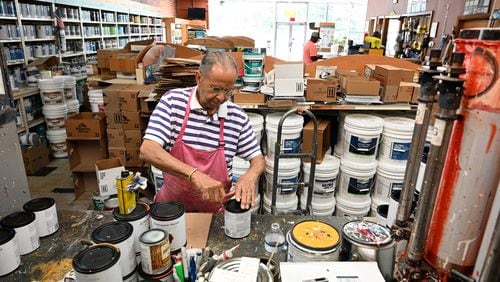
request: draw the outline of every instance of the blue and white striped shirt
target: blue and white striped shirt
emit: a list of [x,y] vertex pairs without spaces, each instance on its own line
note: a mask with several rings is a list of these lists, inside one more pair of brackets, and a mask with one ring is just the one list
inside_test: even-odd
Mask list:
[[[228,176],[232,177],[232,160],[235,155],[244,159],[249,160],[261,153],[260,146],[256,140],[256,136],[252,128],[247,115],[241,107],[229,101],[225,102],[220,106],[217,114],[210,118],[201,106],[194,93],[190,104],[191,110],[187,123],[184,135],[182,139],[185,144],[197,149],[211,151],[218,147],[219,139],[219,131],[220,123],[218,117],[224,117],[224,131],[225,153],[226,162],[228,170]],[[187,105],[191,91],[196,91],[195,87],[190,88],[174,89],[166,92],[162,97],[151,115],[148,126],[146,130],[144,138],[158,143],[164,147],[167,151],[170,151],[181,129]]]

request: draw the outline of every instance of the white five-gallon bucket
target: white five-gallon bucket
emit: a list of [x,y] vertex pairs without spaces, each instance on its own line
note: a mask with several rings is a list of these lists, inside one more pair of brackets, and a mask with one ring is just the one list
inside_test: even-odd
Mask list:
[[[278,213],[286,213],[290,211],[298,209],[297,208],[298,202],[298,198],[294,193],[293,197],[286,199],[288,200],[276,201],[276,209]],[[264,193],[264,199],[263,206],[265,213],[270,214],[271,212],[271,208],[272,200],[271,196],[266,193]]]
[[38,230],[38,227],[36,223],[36,218],[34,212],[21,211],[12,213],[4,217],[0,222],[3,227],[11,228],[15,230],[15,239],[17,242],[19,249],[20,255],[28,254],[36,250],[40,246],[40,242]]
[[[281,184],[288,183],[298,183],[300,168],[301,159],[288,159],[282,158],[284,159],[279,159],[279,163],[278,176],[277,183]],[[266,157],[266,170],[265,174],[266,182],[266,194],[271,198],[273,187],[274,160],[269,158],[270,157]],[[295,185],[291,187],[279,188],[277,190],[277,202],[287,202],[292,199],[296,197],[297,186]]]
[[65,100],[64,91],[64,79],[60,78],[49,78],[47,79],[42,79],[38,80],[38,88],[40,89],[40,93],[42,100],[43,104],[63,104]]
[[375,160],[380,139],[380,135],[382,132],[384,120],[382,118],[371,115],[361,114],[352,114],[346,116],[344,124],[344,133],[343,158],[360,161],[365,160]]
[[[320,164],[316,164],[315,171],[314,190],[313,188],[312,201],[313,205],[330,204],[335,195],[335,191],[337,183],[337,176],[339,171],[340,161],[339,159],[333,156],[329,155],[325,155],[324,159]],[[311,164],[303,161],[304,182],[308,183],[310,178],[309,177],[310,172]],[[303,194],[305,199],[308,192],[308,187],[304,187]]]
[[92,112],[104,112],[104,105],[103,94],[102,89],[97,89],[93,90],[89,90],[88,92],[88,96],[91,107]]
[[120,263],[121,251],[116,245],[104,243],[93,245],[81,251],[74,257],[73,256],[72,264],[75,274],[76,281],[90,282],[99,281],[116,281],[117,279],[121,280],[122,274]]
[[20,257],[19,246],[17,241],[15,237],[16,232],[12,228],[0,227],[0,256],[1,260],[0,267],[0,277],[8,274],[14,271],[19,267],[20,263]]
[[48,130],[53,129],[61,129],[59,128],[65,129],[65,120],[67,117],[67,108],[66,104],[46,104],[42,106],[42,111],[45,117],[46,122]]
[[155,187],[155,193],[158,194],[159,190],[160,190],[164,183],[163,176],[163,172],[157,168],[155,166],[151,165],[151,170],[153,174],[153,180]]
[[377,167],[377,174],[374,191],[372,198],[377,198],[384,201],[389,201],[390,193],[394,190],[400,190],[403,188],[403,184],[405,175],[406,163],[394,163],[385,159],[379,161]]
[[39,198],[33,199],[23,205],[23,209],[28,212],[34,212],[35,216],[40,238],[51,235],[56,232],[59,228],[58,218],[55,200],[53,198],[45,197],[43,198]]
[[336,199],[336,216],[345,217],[353,219],[359,219],[367,215],[370,210],[371,203],[371,199],[369,198],[366,200],[350,201],[352,200],[342,198],[340,195]]
[[338,261],[339,256],[340,238],[339,232],[330,224],[319,220],[306,220],[295,224],[287,234],[286,239],[288,243],[287,261],[292,262],[326,261]]
[[341,160],[341,164],[340,168],[341,172],[338,192],[337,196],[349,201],[356,202],[365,202],[370,199],[370,194],[373,187],[377,163],[375,160],[366,160],[363,162],[355,162],[345,158],[345,155]]
[[67,137],[65,129],[58,129],[54,130],[46,130],[47,138],[49,141],[52,154],[54,158],[63,158],[67,157],[67,153],[66,140]]
[[163,230],[172,235],[173,239],[170,245],[171,252],[178,252],[187,242],[186,235],[185,212],[184,206],[180,203],[171,201],[167,202],[161,202],[155,203],[151,205],[150,220],[150,228],[158,228]]
[[246,114],[248,115],[250,123],[254,132],[256,136],[257,141],[260,145],[260,143],[262,136],[262,132],[264,128],[264,117],[260,114],[248,112]]
[[400,196],[401,192],[400,190],[395,190],[391,192],[389,203],[389,208],[387,218],[387,226],[391,227],[393,225],[396,223],[396,218],[397,212],[399,205]]
[[242,59],[243,57],[244,69],[244,75],[246,76],[257,77],[261,77],[263,76],[264,54],[258,53],[244,53]]
[[73,115],[79,113],[79,109],[80,105],[78,100],[67,100],[66,103],[67,111],[67,115],[68,117]]
[[74,76],[67,75],[65,76],[55,76],[52,78],[59,79],[57,78],[63,79],[64,82],[63,83],[65,99],[68,100],[75,100],[76,98],[76,81]]
[[376,216],[377,212],[377,208],[378,206],[386,204],[387,206],[389,203],[389,199],[382,199],[375,197],[372,194],[371,210],[370,215],[373,216],[371,217]]
[[383,226],[387,226],[387,218],[389,207],[389,205],[388,204],[385,204],[377,206],[376,211],[376,223],[381,225]]
[[[314,197],[311,203],[312,211],[312,215],[321,216],[332,216],[335,211],[336,201],[334,197],[327,202],[323,201],[318,203],[314,201]],[[300,201],[301,209],[306,209],[307,201],[306,203],[306,198],[307,198],[306,194],[302,194],[300,197]]]
[[414,120],[402,117],[388,117],[384,119],[384,123],[382,139],[379,155],[379,161],[385,160],[400,163],[405,163],[408,159],[413,133],[414,125]]
[[336,143],[334,147],[334,155],[340,158],[342,157],[344,150],[344,128],[345,118],[348,114],[346,113],[348,112],[340,111],[338,117],[338,122],[336,136]]
[[[304,119],[301,115],[293,114],[287,117],[283,123],[282,127],[281,150],[285,153],[298,153],[301,141],[301,135],[303,128]],[[277,135],[279,122],[284,113],[273,113],[266,116],[267,151],[269,158],[274,158],[274,154],[275,144],[277,141]]]

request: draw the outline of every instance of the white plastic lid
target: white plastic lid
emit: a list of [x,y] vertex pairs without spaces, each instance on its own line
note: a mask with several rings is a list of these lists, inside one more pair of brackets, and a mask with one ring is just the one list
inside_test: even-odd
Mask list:
[[384,120],[381,118],[373,115],[361,114],[351,114],[346,116],[345,120],[345,124],[347,124],[351,125],[355,127],[366,128],[375,129],[382,128],[384,124]]
[[[330,155],[326,154],[320,164],[316,164],[315,170],[316,172],[325,173],[332,173],[336,171],[338,171],[340,165],[340,161],[337,157]],[[311,163],[305,162],[303,162],[303,170],[306,171],[310,171]]]
[[[304,122],[304,120],[303,116],[295,114],[291,114],[284,120],[283,125],[285,127],[298,127],[298,126],[302,127]],[[284,113],[271,113],[266,116],[266,124],[277,128],[280,120]]]
[[[287,158],[283,158],[279,160],[279,170],[291,170],[300,169],[301,159],[299,158],[293,158],[289,159]],[[274,166],[274,158],[269,158],[271,157],[267,156],[265,158],[266,163],[266,167],[267,169],[272,171]]]
[[384,118],[384,130],[390,129],[391,130],[395,131],[408,132],[412,133],[414,128],[415,121],[413,119],[402,117],[388,117]]
[[377,161],[373,159],[369,159],[358,161],[356,161],[350,160],[344,157],[343,156],[340,162],[341,162],[341,169],[344,168],[357,171],[364,172],[375,170],[377,166]]

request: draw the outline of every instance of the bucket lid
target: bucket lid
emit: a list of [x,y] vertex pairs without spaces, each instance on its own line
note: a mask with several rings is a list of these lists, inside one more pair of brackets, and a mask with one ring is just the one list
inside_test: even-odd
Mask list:
[[352,126],[364,128],[372,128],[370,129],[382,128],[384,124],[384,120],[381,118],[373,115],[361,114],[351,114],[346,116],[345,120],[345,124],[348,124]]
[[[340,160],[336,157],[331,155],[325,155],[322,162],[320,164],[316,164],[315,168],[316,172],[325,173],[332,173],[339,169],[340,164]],[[311,165],[311,163],[305,162],[303,162],[303,166],[304,170],[305,171],[309,172]]]
[[134,209],[131,213],[127,214],[120,214],[119,209],[120,208],[115,208],[113,212],[113,216],[115,220],[120,221],[134,221],[142,218],[148,215],[149,213],[150,208],[148,204],[144,203],[137,203],[136,207]]
[[23,209],[26,211],[34,212],[41,211],[47,209],[51,207],[55,204],[55,200],[52,198],[46,197],[42,197],[44,198],[39,198],[33,199],[23,205]]
[[345,168],[350,169],[354,169],[360,172],[366,172],[371,171],[376,169],[377,165],[377,161],[368,159],[360,161],[355,161],[347,159],[349,158],[342,157],[341,161],[340,159],[341,165],[341,169]]
[[386,173],[393,174],[404,174],[406,169],[406,163],[396,164],[398,163],[393,163],[389,161],[385,160],[379,160],[377,166],[377,171],[382,171]]
[[388,117],[384,118],[384,131],[387,130],[406,132],[412,133],[414,128],[415,122],[413,119],[402,117]]
[[224,209],[232,213],[244,213],[250,210],[251,209],[242,209],[240,204],[241,203],[235,200],[237,199],[231,199],[224,204]]
[[[287,117],[283,123],[283,126],[288,127],[296,127],[300,126],[301,127],[303,126],[304,120],[303,116],[295,114],[292,114],[288,116]],[[281,118],[284,114],[285,113],[271,113],[266,116],[266,124],[267,124],[271,126],[277,127]]]
[[320,251],[330,250],[338,245],[340,241],[340,236],[337,230],[331,225],[325,222],[318,220],[306,220],[296,224],[292,227],[291,236],[294,242],[301,246],[306,248],[315,250]]
[[263,77],[261,76],[254,77],[252,76],[245,76],[244,74],[243,79],[244,82],[255,83],[259,83],[263,81]]
[[172,201],[168,201],[166,202],[162,202],[154,203],[151,207],[150,215],[155,219],[160,220],[172,220],[178,218],[184,214],[184,207],[182,203]]
[[1,225],[5,227],[16,228],[22,227],[31,223],[36,220],[35,219],[35,215],[33,212],[25,211],[18,211],[20,212],[15,212],[8,215],[1,220]]
[[91,237],[94,242],[99,243],[106,243],[117,244],[124,241],[130,237],[133,231],[133,227],[130,223],[126,222],[114,221],[116,222],[112,222],[106,223],[98,227],[92,232]]
[[345,224],[342,230],[344,236],[351,240],[361,244],[372,245],[385,245],[393,241],[388,228],[382,226],[376,223],[368,221],[360,220],[355,220]]
[[4,227],[0,227],[0,246],[10,241],[15,236],[15,232],[12,228]]
[[[279,169],[282,170],[291,170],[300,169],[301,158],[293,158],[287,159],[289,158],[284,158],[279,160]],[[271,171],[273,171],[274,163],[274,158],[271,158],[268,156],[265,157],[266,164],[266,168]]]
[[139,241],[144,243],[147,244],[152,244],[160,242],[166,239],[168,235],[166,231],[161,229],[155,228],[156,229],[151,229],[146,231],[140,235]]
[[91,246],[88,248],[81,251],[73,258],[72,265],[76,272],[84,274],[91,274],[101,272],[110,268],[118,262],[120,258],[120,251],[117,247],[110,244],[97,244]]

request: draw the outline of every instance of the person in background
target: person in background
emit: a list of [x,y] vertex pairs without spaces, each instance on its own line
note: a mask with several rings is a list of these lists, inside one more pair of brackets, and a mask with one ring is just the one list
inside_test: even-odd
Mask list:
[[309,41],[305,44],[303,51],[303,59],[304,63],[308,64],[318,60],[322,58],[322,55],[318,55],[318,50],[316,44],[321,38],[319,37],[319,33],[315,31],[312,34]]
[[[155,202],[174,201],[182,203],[188,212],[209,212],[214,213],[223,211],[223,202],[233,196],[241,203],[241,208],[249,208],[254,205],[256,184],[265,168],[265,162],[247,114],[237,105],[228,100],[233,96],[234,83],[237,77],[237,66],[233,58],[225,52],[210,52],[203,57],[196,75],[197,87],[170,90],[163,95],[151,116],[140,150],[141,159],[164,171],[164,184],[155,197]],[[234,191],[229,192],[231,185],[232,162],[235,155],[250,161],[250,167],[246,173],[238,178]]]

